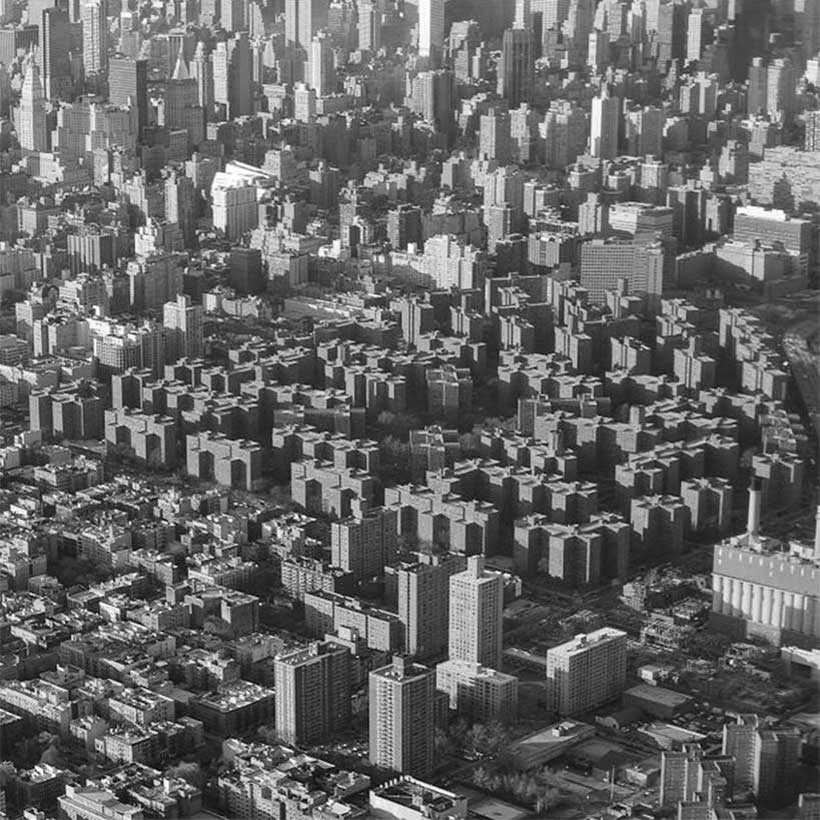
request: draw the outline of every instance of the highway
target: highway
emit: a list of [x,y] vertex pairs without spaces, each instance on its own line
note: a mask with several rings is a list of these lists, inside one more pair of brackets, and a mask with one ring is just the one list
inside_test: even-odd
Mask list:
[[809,339],[818,332],[818,318],[814,317],[802,321],[792,326],[783,338],[783,346],[810,419],[816,434],[820,439],[820,364],[817,356],[813,354],[809,346]]

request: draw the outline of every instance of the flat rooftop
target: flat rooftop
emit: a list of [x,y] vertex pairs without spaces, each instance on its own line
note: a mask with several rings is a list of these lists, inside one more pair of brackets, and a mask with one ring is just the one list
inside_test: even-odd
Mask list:
[[655,686],[648,684],[639,684],[623,692],[624,696],[639,698],[652,701],[667,706],[674,708],[682,706],[692,701],[690,696],[659,686]]

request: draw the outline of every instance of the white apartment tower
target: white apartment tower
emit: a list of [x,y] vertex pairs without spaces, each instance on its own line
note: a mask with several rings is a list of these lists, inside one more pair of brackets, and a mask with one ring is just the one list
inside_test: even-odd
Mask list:
[[484,570],[484,556],[469,556],[466,570],[450,577],[449,640],[449,659],[476,663],[498,670],[501,666],[502,644],[503,580],[501,574]]

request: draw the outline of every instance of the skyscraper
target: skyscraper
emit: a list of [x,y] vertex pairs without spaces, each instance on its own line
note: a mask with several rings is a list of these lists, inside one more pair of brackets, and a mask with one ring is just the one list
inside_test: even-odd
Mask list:
[[274,662],[274,671],[276,694],[276,731],[284,742],[299,745],[319,742],[346,726],[350,718],[350,654],[347,648],[325,642],[314,642],[310,646],[277,657]]
[[229,33],[233,33],[248,28],[246,16],[249,9],[247,0],[222,0],[220,7],[220,23],[222,28]]
[[769,65],[767,75],[767,109],[770,116],[774,120],[781,112],[786,122],[790,121],[794,112],[795,102],[795,73],[791,63],[788,59],[775,59]]
[[757,57],[753,59],[748,71],[747,96],[747,100],[746,107],[749,114],[755,114],[767,111],[768,75],[768,70],[762,58]]
[[251,70],[251,56],[250,45],[247,33],[241,32],[227,40],[218,42],[213,55],[213,94],[214,102],[225,106],[227,115],[231,119],[251,114],[253,109]]
[[359,49],[365,51],[378,51],[381,46],[381,14],[377,3],[370,0],[361,0],[358,5],[358,41]]
[[121,107],[135,106],[137,113],[138,132],[137,139],[141,137],[143,128],[148,124],[148,89],[147,85],[148,71],[148,60],[134,60],[119,54],[111,58],[109,66],[109,100],[111,104]]
[[413,109],[429,122],[434,123],[439,131],[450,135],[453,123],[453,106],[455,91],[454,75],[452,71],[444,70],[422,71],[413,81],[412,86],[413,94],[410,102]]
[[466,570],[451,577],[450,583],[449,640],[449,659],[462,660],[480,664],[497,670],[501,667],[502,644],[503,579],[499,573],[485,571],[483,556],[469,556]]
[[510,108],[516,108],[523,102],[531,102],[534,68],[532,31],[524,28],[513,28],[505,31],[502,42],[502,52],[498,75],[497,94],[509,101]]
[[184,50],[180,49],[172,77],[167,82],[159,122],[166,127],[175,130],[184,130],[188,132],[189,145],[199,144],[204,137],[204,111],[198,104],[198,85],[196,79],[191,76],[184,58]]
[[198,104],[208,111],[214,103],[214,83],[213,64],[209,54],[205,51],[205,45],[201,40],[196,47],[190,68],[191,74],[197,82],[198,94]]
[[[186,246],[193,241],[196,221],[196,205],[197,193],[193,181],[188,177],[173,170],[167,176],[165,182],[165,216],[169,223],[179,225]],[[233,273],[233,263],[231,267]]]
[[532,25],[532,4],[531,0],[516,0],[515,5],[514,20],[513,24],[514,28],[526,29],[530,30]]
[[422,212],[420,207],[409,203],[401,203],[395,208],[389,211],[387,215],[387,231],[388,239],[394,249],[401,250],[406,249],[408,243],[414,243],[419,247],[422,243],[423,238],[422,231]]
[[693,8],[688,15],[687,40],[687,45],[686,58],[688,62],[696,61],[700,60],[705,44],[706,22],[703,8]]
[[543,13],[542,26],[544,31],[551,28],[559,29],[568,16],[570,4],[570,0],[540,0],[532,4],[532,11],[535,12],[539,10]]
[[576,715],[598,707],[619,696],[623,690],[626,674],[626,633],[615,629],[603,628],[587,634],[579,634],[574,639],[548,650],[546,667],[547,687],[547,707],[562,717]]
[[70,101],[73,84],[71,69],[71,26],[67,7],[55,7],[43,10],[41,25],[41,44],[44,90],[46,99]]
[[336,76],[332,43],[329,33],[325,31],[321,31],[312,38],[308,58],[308,68],[309,84],[316,92],[317,97],[322,98],[336,91]]
[[285,7],[285,34],[286,42],[299,45],[307,52],[316,33],[327,25],[329,0],[286,0]]
[[83,61],[86,75],[103,74],[108,70],[108,34],[104,0],[84,0],[81,9],[81,15],[83,34]]
[[820,47],[820,4],[811,0],[794,0],[795,30],[800,34],[799,38],[802,44],[803,55],[808,59],[816,56]]
[[430,58],[439,52],[443,46],[445,30],[445,17],[444,0],[419,0],[418,9],[419,20],[418,25],[418,52],[421,57]]
[[615,159],[618,154],[618,141],[620,118],[620,102],[618,98],[610,97],[605,88],[598,97],[593,98],[592,103],[589,152],[591,156],[603,159]]
[[809,111],[805,113],[805,135],[804,150],[809,151],[820,151],[820,109],[813,111]]
[[48,151],[48,139],[46,123],[45,98],[38,67],[30,57],[27,62],[21,93],[17,119],[17,132],[21,148],[25,151]]
[[165,302],[163,310],[163,324],[166,329],[167,346],[169,353],[169,360],[174,361],[180,358],[200,358],[203,354],[203,306],[192,304],[190,297],[186,295],[178,295],[175,301]]
[[434,711],[435,674],[433,670],[399,656],[394,656],[392,664],[369,674],[369,753],[371,763],[378,767],[422,778],[430,773],[433,763]]

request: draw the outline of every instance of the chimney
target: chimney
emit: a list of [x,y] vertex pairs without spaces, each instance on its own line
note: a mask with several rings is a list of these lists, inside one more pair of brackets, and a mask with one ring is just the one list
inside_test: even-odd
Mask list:
[[814,547],[814,559],[820,561],[820,505],[818,505],[816,517],[816,527]]
[[759,535],[760,518],[762,498],[761,495],[761,479],[756,476],[752,478],[749,490],[749,499],[747,525],[747,535],[755,537]]

